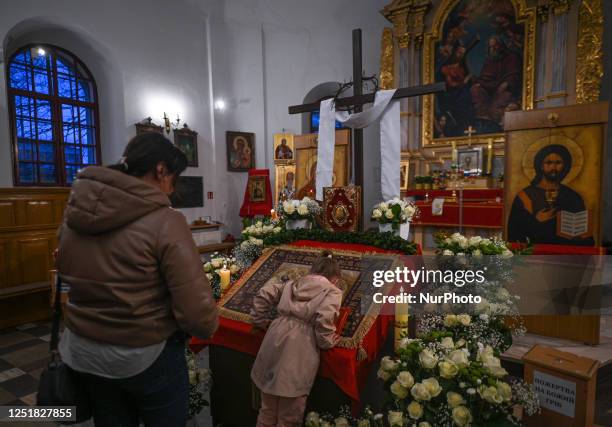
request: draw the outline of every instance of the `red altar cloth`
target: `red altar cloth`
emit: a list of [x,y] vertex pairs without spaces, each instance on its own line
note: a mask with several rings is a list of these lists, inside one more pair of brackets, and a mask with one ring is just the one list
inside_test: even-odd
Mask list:
[[[361,343],[361,347],[368,355],[364,360],[357,360],[358,349],[336,348],[321,352],[321,362],[318,375],[333,380],[346,395],[348,395],[356,405],[360,399],[360,391],[365,383],[372,362],[376,360],[379,350],[383,345],[387,337],[389,325],[393,320],[393,316],[385,315],[379,315]],[[264,336],[251,333],[251,325],[241,322],[220,317],[219,328],[210,340],[203,340],[193,337],[190,342],[190,349],[196,353],[208,345],[217,345],[256,356]],[[333,249],[367,252],[388,253],[393,252],[366,245],[322,242],[303,240],[292,243],[293,245],[303,247],[323,247]],[[421,253],[420,247],[417,247],[419,254]]]

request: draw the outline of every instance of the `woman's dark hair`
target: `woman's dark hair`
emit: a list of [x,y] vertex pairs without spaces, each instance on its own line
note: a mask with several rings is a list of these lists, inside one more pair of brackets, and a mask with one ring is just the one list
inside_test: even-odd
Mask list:
[[154,132],[147,132],[135,136],[128,143],[124,151],[123,156],[119,163],[108,166],[111,169],[121,171],[129,175],[137,177],[141,177],[150,172],[155,172],[158,163],[163,162],[170,174],[175,174],[176,178],[187,168],[187,158],[185,154],[170,141],[161,134]]
[[341,277],[341,270],[334,256],[331,251],[324,250],[321,254],[314,262],[310,269],[310,274],[314,274],[323,276],[328,279],[337,278]]

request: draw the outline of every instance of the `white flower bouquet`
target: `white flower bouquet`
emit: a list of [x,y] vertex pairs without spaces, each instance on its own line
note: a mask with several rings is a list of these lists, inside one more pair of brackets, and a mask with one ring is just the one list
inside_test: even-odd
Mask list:
[[[419,426],[462,426],[477,425],[482,426],[521,425],[521,421],[514,416],[514,407],[520,405],[528,415],[533,415],[540,409],[535,391],[521,380],[507,381],[507,372],[501,365],[498,350],[474,340],[443,329],[427,335],[419,339],[402,339],[397,358],[383,357],[377,376],[383,380],[392,402],[389,415],[389,424],[401,426],[404,420]],[[472,319],[467,315],[459,315],[449,319],[451,323],[467,324]]]
[[459,233],[455,233],[450,236],[442,234],[436,235],[436,241],[437,253],[446,256],[455,256],[470,255],[474,257],[480,257],[489,255],[497,255],[503,258],[512,258],[513,252],[508,248],[508,244],[503,240],[495,238],[491,239],[479,236],[467,237]]
[[217,300],[221,297],[220,276],[220,272],[225,266],[230,272],[230,279],[232,282],[238,279],[240,275],[241,268],[237,262],[236,258],[232,256],[228,256],[217,253],[219,252],[214,252],[211,256],[211,260],[203,264],[203,268],[213,290],[213,294]]
[[306,219],[311,220],[321,212],[321,207],[317,202],[317,201],[307,197],[305,197],[301,200],[292,199],[284,201],[281,210],[281,214],[285,220],[289,220]]
[[246,227],[242,230],[242,234],[243,240],[247,240],[251,237],[259,239],[263,239],[267,235],[280,233],[282,231],[281,227],[276,223],[272,222],[265,222],[260,220],[251,225]]
[[185,349],[185,356],[188,370],[189,386],[189,418],[193,417],[201,412],[203,408],[209,406],[209,402],[204,398],[204,394],[208,391],[212,382],[212,377],[209,369],[200,368],[197,362],[196,355],[187,346]]
[[379,203],[373,207],[371,219],[381,224],[392,224],[394,229],[399,228],[399,225],[411,221],[418,213],[418,208],[413,203],[402,200],[398,198],[394,198],[394,199]]

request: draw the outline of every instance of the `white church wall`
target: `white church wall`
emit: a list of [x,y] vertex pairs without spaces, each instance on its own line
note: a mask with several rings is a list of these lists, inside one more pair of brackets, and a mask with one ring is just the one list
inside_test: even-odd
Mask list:
[[[300,104],[307,93],[314,87],[323,82],[348,80],[352,78],[352,30],[360,27],[363,31],[363,67],[367,75],[377,74],[379,69],[380,37],[386,21],[378,12],[387,3],[382,0],[312,0],[308,1],[254,0],[201,1],[201,5],[210,11],[213,55],[213,80],[216,99],[223,98],[227,106],[225,111],[215,111],[216,143],[224,147],[217,155],[217,170],[220,176],[226,171],[224,139],[225,130],[255,131],[257,144],[257,167],[270,169],[273,176],[272,150],[273,134],[283,131],[302,134],[302,118],[298,115],[288,115],[288,105]],[[218,209],[220,219],[234,217],[242,202],[247,177],[246,173],[228,173],[229,179],[219,182]],[[376,168],[375,157],[365,156],[365,170]],[[368,132],[374,139],[365,138],[365,144],[379,146],[377,132]],[[246,102],[240,95],[260,92],[264,95]],[[239,222],[234,221],[228,229],[237,236],[240,230]],[[245,78],[235,79],[236,70],[249,70]],[[253,58],[254,52],[261,53],[263,60]],[[237,43],[246,37],[243,43]]]
[[[387,0],[185,0],[170,2],[159,0],[142,0],[75,3],[71,0],[22,0],[0,3],[0,39],[3,49],[11,48],[11,38],[20,37],[24,40],[53,43],[72,51],[88,65],[97,81],[100,98],[102,159],[105,164],[117,161],[128,139],[136,133],[133,124],[150,115],[159,124],[165,111],[173,120],[178,115],[199,133],[199,168],[188,168],[186,175],[204,176],[204,192],[213,192],[214,200],[205,200],[204,208],[183,210],[190,221],[198,216],[209,215],[227,224],[227,230],[237,236],[241,227],[237,215],[242,202],[247,174],[228,172],[226,166],[225,131],[232,130],[254,132],[256,136],[256,166],[273,170],[272,154],[273,134],[282,131],[301,133],[301,117],[288,115],[287,106],[301,102],[310,89],[322,82],[349,80],[352,74],[351,29],[363,28],[364,71],[368,74],[378,73],[380,37],[386,21],[379,13]],[[3,62],[0,72],[0,187],[12,187],[12,158],[5,86],[5,66]],[[213,111],[212,106],[215,99],[225,99],[227,109]],[[366,156],[366,169],[373,167],[371,156]],[[378,144],[378,138],[371,142],[366,137],[366,144]]]
[[[0,7],[0,39],[3,49],[11,46],[11,37],[22,37],[26,40],[56,44],[73,52],[87,64],[97,81],[100,101],[102,159],[105,164],[117,162],[129,138],[135,134],[133,124],[150,115],[159,124],[164,111],[174,120],[177,114],[198,132],[200,163],[199,168],[188,168],[186,175],[204,176],[204,191],[212,191],[211,186],[215,179],[214,159],[207,155],[211,150],[212,142],[206,32],[206,14],[199,8],[184,2],[169,2],[158,0],[145,0],[90,2],[25,0],[17,2],[1,2]],[[0,70],[0,187],[9,187],[13,184],[10,133],[7,110],[5,63]],[[204,208],[183,210],[189,219],[202,215],[214,215],[214,201],[205,200]]]

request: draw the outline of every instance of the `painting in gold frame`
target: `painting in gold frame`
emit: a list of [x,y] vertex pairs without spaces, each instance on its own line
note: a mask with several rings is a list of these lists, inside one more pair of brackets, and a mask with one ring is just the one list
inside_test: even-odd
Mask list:
[[[317,163],[317,134],[307,134],[305,135],[296,135],[294,139],[295,153],[295,185],[296,191],[295,198],[300,199],[304,197],[315,198],[316,169]],[[350,129],[336,130],[336,137],[334,155],[334,165],[332,181],[332,187],[342,187],[349,184],[350,176]]]
[[251,202],[266,202],[266,195],[267,191],[266,186],[266,176],[251,176],[248,183],[249,187],[249,197]]
[[[471,135],[466,135],[460,120],[448,114],[435,116],[440,112],[440,95],[427,95],[423,97],[422,143],[424,147],[435,145],[450,145],[454,140],[457,144],[474,143],[485,143],[492,138],[496,142],[502,142],[505,138],[497,121],[506,109],[520,109],[527,110],[533,107],[536,15],[534,7],[527,7],[526,0],[504,0],[493,2],[478,2],[474,0],[443,0],[433,19],[432,32],[425,35],[423,51],[423,72],[425,84],[437,81],[447,81],[450,90],[441,96],[448,96],[451,92],[458,98],[454,105],[476,105],[480,108],[472,116],[482,116],[483,121],[488,117],[497,126],[485,126],[486,122],[478,122],[479,126],[474,127],[478,133]],[[495,39],[499,42],[503,42],[507,53],[522,54],[520,105],[516,102],[518,91],[504,90],[497,96],[498,89],[486,87],[486,75],[480,75],[485,61],[482,56],[487,54],[492,37],[480,41],[469,27],[469,14],[479,13],[479,6],[487,8],[495,9],[488,12],[493,20],[491,25],[497,25],[500,33]],[[450,137],[440,131],[440,120],[453,123],[456,128]],[[481,68],[470,70],[469,55],[480,58],[473,63]],[[493,105],[503,105],[504,111],[484,107]],[[473,3],[475,7],[469,10],[467,18],[462,11]],[[522,45],[520,50],[511,51],[512,44]],[[448,53],[450,63],[443,62],[443,55]],[[454,39],[450,52],[445,43]],[[477,97],[478,103],[473,103],[472,94]],[[446,76],[441,71],[445,65]],[[491,62],[498,57],[490,57]],[[463,124],[473,125],[469,121]],[[464,73],[466,78],[460,78]]]
[[292,163],[294,160],[294,139],[293,134],[282,133],[280,134],[274,134],[274,159],[275,163],[279,164],[284,163]]
[[591,124],[542,129],[529,129],[510,132],[506,146],[506,156],[504,188],[505,212],[505,238],[510,241],[528,241],[535,243],[592,246],[601,244],[602,161],[604,157],[603,138],[604,132],[600,124]]
[[275,168],[275,205],[280,201],[290,200],[294,198],[296,190],[295,183],[295,172],[296,168],[295,165],[277,165]]

